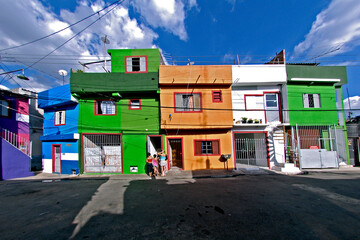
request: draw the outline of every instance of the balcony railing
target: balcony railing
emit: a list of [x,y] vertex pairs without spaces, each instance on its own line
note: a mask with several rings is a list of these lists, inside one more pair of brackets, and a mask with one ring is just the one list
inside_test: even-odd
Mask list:
[[27,155],[30,156],[30,142],[28,139],[21,137],[17,134],[10,131],[6,129],[2,129],[0,135],[2,138],[18,149]]

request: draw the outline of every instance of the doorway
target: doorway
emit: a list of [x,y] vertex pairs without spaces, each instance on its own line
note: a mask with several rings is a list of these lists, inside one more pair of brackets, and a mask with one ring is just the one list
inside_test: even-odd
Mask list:
[[183,156],[182,139],[180,138],[171,138],[173,139],[168,139],[168,148],[169,168],[176,167],[183,169]]
[[58,144],[54,145],[56,144],[52,145],[52,172],[55,173],[61,173],[61,145]]
[[147,136],[147,152],[151,154],[151,156],[152,156],[163,149],[162,140],[162,136],[160,135],[151,135]]

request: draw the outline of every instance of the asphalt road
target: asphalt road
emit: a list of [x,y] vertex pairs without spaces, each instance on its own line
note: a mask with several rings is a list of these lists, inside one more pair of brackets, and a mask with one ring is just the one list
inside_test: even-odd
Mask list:
[[5,181],[0,183],[0,239],[171,239],[360,239],[360,176],[359,172],[341,173],[317,172],[299,176],[269,175],[245,175],[229,178],[139,180],[109,179],[87,179],[46,182],[38,181]]

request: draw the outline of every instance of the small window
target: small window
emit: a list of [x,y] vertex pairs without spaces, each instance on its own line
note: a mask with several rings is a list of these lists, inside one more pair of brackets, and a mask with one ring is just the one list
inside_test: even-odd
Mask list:
[[178,112],[201,112],[201,94],[199,93],[176,93],[175,96],[175,111]]
[[10,106],[9,101],[4,100],[0,100],[0,116],[3,117],[10,117]]
[[132,110],[141,110],[141,100],[139,99],[130,99],[129,102],[129,109]]
[[303,94],[303,102],[304,108],[319,108],[321,107],[320,100],[320,94]]
[[211,140],[205,141],[199,140],[195,140],[195,155],[220,155],[219,142],[219,140]]
[[66,124],[66,111],[64,110],[62,111],[56,111],[55,114],[55,126],[64,125]]
[[274,108],[278,107],[278,105],[277,94],[265,94],[266,107],[269,108]]
[[116,113],[116,106],[115,101],[107,100],[96,100],[95,103],[95,114],[98,115],[115,115]]
[[147,71],[147,57],[145,56],[138,56],[134,57],[125,57],[125,72],[128,73],[146,73]]
[[213,91],[212,94],[212,100],[214,103],[217,102],[222,102],[222,92],[220,91]]

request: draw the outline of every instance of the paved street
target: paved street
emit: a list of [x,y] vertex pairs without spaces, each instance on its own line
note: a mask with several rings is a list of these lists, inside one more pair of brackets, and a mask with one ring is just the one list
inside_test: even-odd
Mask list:
[[326,171],[310,172],[306,175],[289,176],[274,174],[248,174],[225,178],[192,178],[170,177],[153,180],[144,177],[136,179],[127,179],[123,177],[82,178],[74,180],[30,181],[8,181],[0,182],[0,225],[1,239],[175,239],[360,239],[360,171]]

